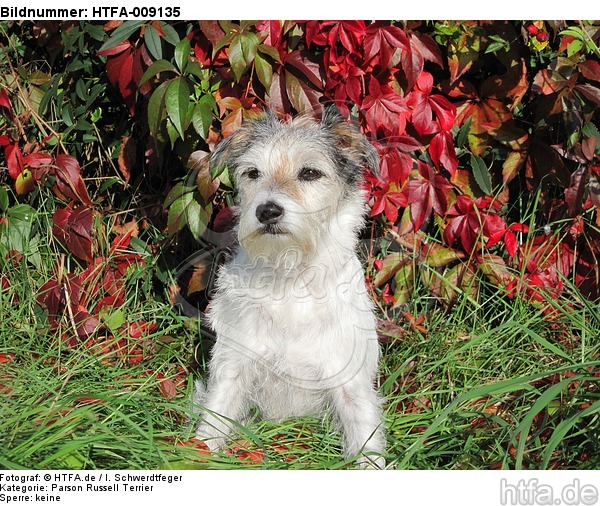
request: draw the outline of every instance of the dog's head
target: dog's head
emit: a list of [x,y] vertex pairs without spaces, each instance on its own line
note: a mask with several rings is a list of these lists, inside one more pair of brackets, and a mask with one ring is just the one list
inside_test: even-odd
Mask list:
[[335,108],[326,108],[321,123],[309,117],[299,117],[287,123],[281,122],[270,111],[258,119],[250,121],[221,143],[212,155],[211,166],[227,165],[237,187],[240,212],[238,238],[241,245],[251,258],[262,256],[276,258],[282,254],[294,253],[299,260],[314,252],[326,233],[330,236],[341,231],[354,238],[364,216],[364,198],[360,192],[364,169],[378,170],[378,156],[375,150],[355,126],[347,123]]

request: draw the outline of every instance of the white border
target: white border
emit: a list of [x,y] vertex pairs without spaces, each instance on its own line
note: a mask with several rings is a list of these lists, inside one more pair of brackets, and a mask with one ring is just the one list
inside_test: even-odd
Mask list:
[[518,0],[504,0],[500,2],[475,2],[439,0],[419,1],[407,1],[371,0],[340,3],[341,2],[318,0],[227,0],[165,0],[161,1],[143,0],[93,0],[83,3],[73,0],[2,0],[1,6],[6,7],[49,8],[60,8],[75,9],[97,7],[179,7],[181,12],[179,20],[206,19],[392,19],[415,20],[444,19],[464,20],[479,19],[514,19],[523,20],[566,19],[597,19],[600,12],[596,2],[566,2],[562,0],[549,0],[543,3]]

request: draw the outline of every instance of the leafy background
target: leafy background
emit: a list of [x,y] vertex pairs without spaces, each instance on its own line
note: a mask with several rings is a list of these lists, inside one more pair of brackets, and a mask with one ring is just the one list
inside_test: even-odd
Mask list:
[[[468,327],[469,315],[498,300],[508,312],[524,307],[538,316],[549,334],[542,347],[562,357],[580,345],[585,355],[584,379],[567,381],[567,388],[598,392],[597,301],[600,296],[600,176],[598,114],[600,103],[600,25],[592,21],[408,21],[203,21],[197,22],[115,21],[107,22],[1,22],[0,64],[4,70],[0,78],[0,254],[3,314],[33,298],[27,319],[30,326],[59,348],[44,359],[60,370],[64,354],[85,352],[126,375],[129,368],[144,369],[138,377],[152,379],[164,399],[184,397],[192,359],[180,350],[193,349],[199,322],[185,320],[186,342],[173,336],[172,321],[161,321],[154,312],[127,308],[204,307],[213,264],[232,239],[234,190],[225,167],[211,172],[205,160],[220,140],[268,107],[284,119],[297,114],[321,115],[323,106],[333,103],[362,130],[379,152],[381,178],[368,173],[364,185],[372,212],[362,249],[369,288],[380,310],[382,342],[391,352],[411,334],[426,339],[434,326],[430,311],[448,314],[460,307],[462,324]],[[2,354],[4,384],[11,385],[24,359],[19,348]],[[423,399],[397,407],[401,412],[424,412],[431,400]],[[574,331],[567,314],[581,315],[590,332]],[[543,381],[554,387],[575,374],[571,368]],[[577,406],[596,414],[599,407],[584,395]],[[408,381],[408,371],[383,380],[392,391],[399,378]],[[545,452],[544,466],[561,461],[552,451]],[[516,452],[522,465],[525,450],[518,443]],[[204,349],[194,354],[201,366]]]

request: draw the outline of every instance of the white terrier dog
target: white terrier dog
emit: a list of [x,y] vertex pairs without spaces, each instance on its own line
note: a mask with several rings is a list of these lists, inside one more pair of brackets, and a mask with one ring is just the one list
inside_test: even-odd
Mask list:
[[357,456],[361,467],[383,467],[385,442],[382,413],[375,385],[379,356],[375,317],[356,250],[359,231],[363,225],[366,205],[361,186],[364,165],[378,171],[378,155],[356,127],[347,123],[335,109],[327,108],[321,123],[304,116],[283,124],[270,113],[245,125],[219,145],[211,159],[212,166],[227,165],[237,185],[240,214],[237,232],[239,243],[232,261],[220,269],[215,295],[206,314],[217,337],[209,365],[209,379],[202,403],[206,412],[196,434],[213,450],[223,447],[234,422],[243,422],[249,408],[256,407],[264,418],[277,421],[292,417],[324,414],[328,408],[343,434],[344,452],[347,457]]

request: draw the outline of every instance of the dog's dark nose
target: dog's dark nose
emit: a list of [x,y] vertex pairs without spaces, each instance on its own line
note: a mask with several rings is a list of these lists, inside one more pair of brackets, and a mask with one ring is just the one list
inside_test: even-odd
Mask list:
[[284,213],[284,209],[282,207],[271,201],[270,201],[260,205],[256,208],[256,216],[261,224],[273,224],[277,223]]

